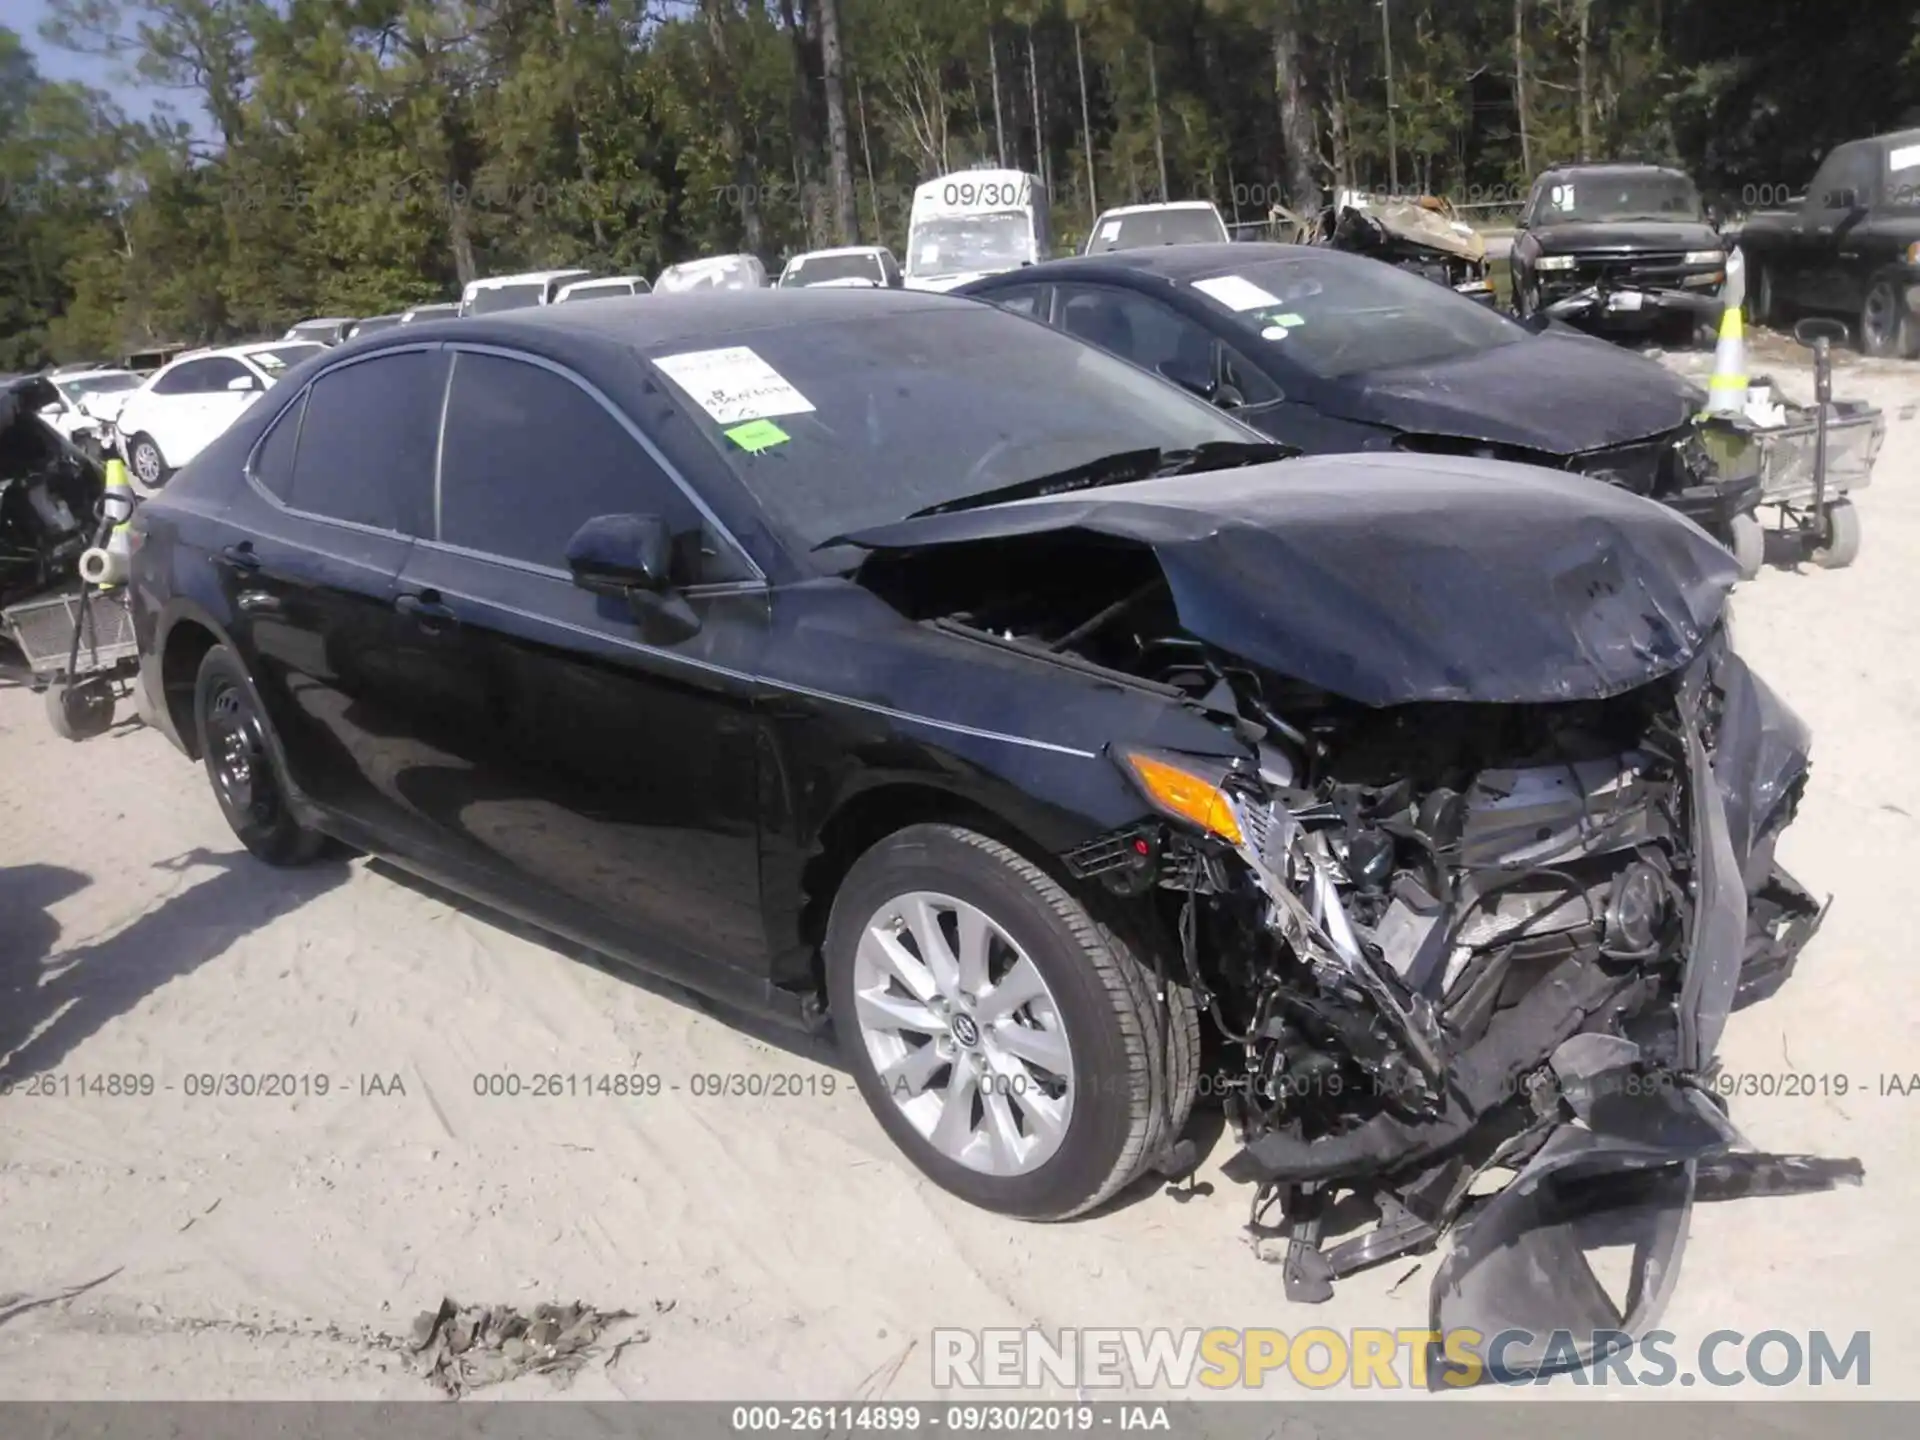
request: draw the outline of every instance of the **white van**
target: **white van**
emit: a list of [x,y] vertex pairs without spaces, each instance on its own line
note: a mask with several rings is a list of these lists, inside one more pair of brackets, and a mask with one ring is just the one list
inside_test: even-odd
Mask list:
[[560,289],[570,282],[592,278],[592,272],[582,269],[567,269],[491,277],[473,280],[464,289],[458,313],[463,316],[482,315],[513,309],[552,303]]
[[1051,257],[1050,207],[1044,183],[1034,174],[1012,170],[980,169],[946,175],[917,186],[911,208],[904,279],[906,289],[945,291],[975,279],[1043,261]]

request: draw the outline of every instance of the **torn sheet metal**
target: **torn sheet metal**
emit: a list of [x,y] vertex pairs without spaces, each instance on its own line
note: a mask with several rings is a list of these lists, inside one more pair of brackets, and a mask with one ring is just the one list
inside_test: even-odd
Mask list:
[[1243,659],[1370,706],[1434,700],[1540,703],[1609,696],[1683,667],[1715,626],[1738,571],[1727,552],[1698,530],[1636,497],[1535,468],[1451,457],[1358,455],[1302,458],[1222,473],[1162,479],[897,522],[844,538],[871,550],[908,550],[1076,530],[1150,546],[1164,571],[1184,630]]

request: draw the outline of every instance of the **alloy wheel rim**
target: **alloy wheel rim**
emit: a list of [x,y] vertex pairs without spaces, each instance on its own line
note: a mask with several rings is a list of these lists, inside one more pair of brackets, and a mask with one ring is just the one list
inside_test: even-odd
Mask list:
[[878,909],[861,933],[854,961],[856,1024],[882,1087],[904,1118],[941,1156],[976,1173],[1005,1178],[1032,1172],[1057,1154],[1071,1122],[1075,1089],[1072,1050],[1060,1009],[1045,978],[1024,949],[982,909],[946,894],[918,891],[900,895]]
[[159,465],[157,453],[152,444],[141,444],[135,448],[133,468],[137,476],[145,483],[152,484],[158,479]]
[[250,704],[236,686],[226,686],[215,695],[209,711],[208,747],[216,792],[224,810],[236,824],[271,824],[277,811],[278,797],[258,720]]

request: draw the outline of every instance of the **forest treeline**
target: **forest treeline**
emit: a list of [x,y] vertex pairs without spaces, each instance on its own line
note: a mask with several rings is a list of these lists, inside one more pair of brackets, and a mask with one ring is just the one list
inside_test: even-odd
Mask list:
[[851,241],[901,244],[913,185],[936,174],[988,161],[1034,170],[1048,182],[1058,243],[1075,244],[1098,207],[1168,197],[1211,197],[1231,221],[1260,221],[1276,203],[1307,210],[1337,187],[1437,194],[1494,214],[1551,161],[1622,156],[1679,161],[1732,210],[1798,189],[1831,144],[1920,119],[1920,14],[1909,0],[1120,0],[52,0],[41,44],[104,55],[126,81],[169,92],[170,108],[134,119],[109,92],[43,79],[22,37],[0,28],[0,371],[164,340],[205,341],[270,332],[305,314],[373,314],[452,295],[472,276],[556,265],[648,274],[697,254],[751,250],[773,267],[795,250]]

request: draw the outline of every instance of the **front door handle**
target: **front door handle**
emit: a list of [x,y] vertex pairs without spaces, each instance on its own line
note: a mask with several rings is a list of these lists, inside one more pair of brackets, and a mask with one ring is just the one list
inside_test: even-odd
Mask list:
[[249,572],[258,571],[262,565],[262,561],[254,551],[252,541],[244,541],[225,547],[220,553],[220,561],[231,568]]
[[402,593],[394,601],[396,612],[413,620],[424,633],[435,634],[451,628],[457,621],[453,611],[442,603],[437,591],[426,590],[416,593]]

